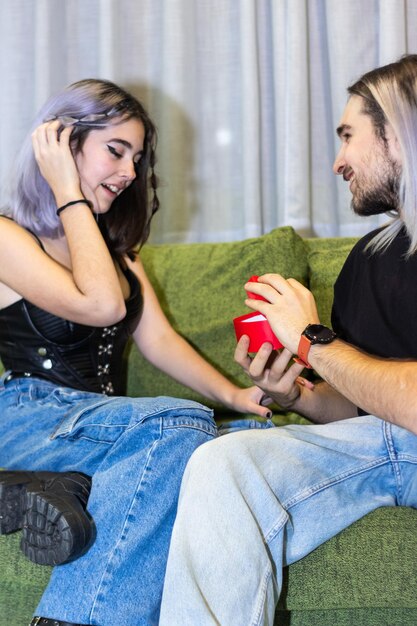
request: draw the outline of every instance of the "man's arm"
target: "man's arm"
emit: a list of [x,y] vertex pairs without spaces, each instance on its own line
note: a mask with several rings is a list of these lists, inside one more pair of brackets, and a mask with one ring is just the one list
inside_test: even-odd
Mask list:
[[[329,344],[311,346],[308,358],[311,365],[319,375],[332,388],[354,406],[358,406],[369,413],[403,427],[417,434],[417,362],[385,359],[370,355],[340,340],[336,340]],[[249,307],[258,310],[266,316],[274,332],[290,354],[297,354],[301,335],[307,325],[319,323],[317,310],[313,295],[307,288],[294,279],[286,279],[276,274],[268,274],[258,278],[258,283],[250,283],[244,287],[264,297],[267,302],[247,299],[246,303]],[[293,409],[310,417],[315,412],[309,408],[314,405],[313,395],[304,390],[299,399],[294,402]],[[324,414],[329,415],[323,403]]]
[[321,381],[312,388],[304,385],[300,385],[300,395],[290,408],[294,411],[306,417],[314,422],[322,424],[358,416],[357,406],[333,388],[325,381]]
[[353,403],[369,413],[407,429],[417,435],[417,363],[413,361],[394,361],[371,356],[340,340],[337,340],[328,345],[315,345],[310,348],[309,359],[311,365],[328,384]]

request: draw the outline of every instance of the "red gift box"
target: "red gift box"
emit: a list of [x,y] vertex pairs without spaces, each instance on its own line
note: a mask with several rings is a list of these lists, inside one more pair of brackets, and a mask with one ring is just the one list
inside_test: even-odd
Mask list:
[[[233,320],[237,341],[243,335],[248,335],[250,342],[248,352],[257,352],[263,343],[268,342],[272,344],[273,348],[277,350],[284,347],[273,332],[265,316],[256,311],[236,318]],[[267,301],[261,296],[247,291],[249,298]],[[252,276],[248,282],[257,282],[259,276]]]
[[243,335],[249,336],[250,342],[248,352],[257,352],[263,343],[268,342],[272,344],[273,348],[277,350],[282,348],[283,346],[273,332],[265,316],[258,312],[253,312],[236,318],[233,320],[237,341]]

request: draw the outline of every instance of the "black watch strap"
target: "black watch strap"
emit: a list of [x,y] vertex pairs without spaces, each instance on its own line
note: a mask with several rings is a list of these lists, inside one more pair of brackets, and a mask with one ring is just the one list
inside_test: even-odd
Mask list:
[[332,342],[337,336],[333,330],[320,324],[309,324],[301,335],[298,348],[298,357],[295,361],[311,369],[311,365],[309,364],[308,357],[311,345],[322,344],[324,345]]

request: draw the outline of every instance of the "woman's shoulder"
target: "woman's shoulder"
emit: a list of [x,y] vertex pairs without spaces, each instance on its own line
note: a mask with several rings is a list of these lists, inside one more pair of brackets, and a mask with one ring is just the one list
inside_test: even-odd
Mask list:
[[0,227],[2,230],[5,229],[12,232],[14,231],[17,232],[20,230],[24,230],[13,218],[13,217],[5,213],[0,213]]
[[14,227],[18,225],[11,216],[8,215],[3,213],[0,213],[0,228],[3,229],[3,227],[7,230],[14,230]]
[[29,229],[19,224],[10,216],[0,212],[0,238],[2,242],[11,242],[10,237],[13,241],[20,238],[25,239],[28,243],[33,242],[35,243],[43,249],[43,244],[37,235]]
[[0,239],[2,240],[2,244],[6,245],[9,240],[10,242],[10,237],[14,238],[21,236],[25,236],[25,229],[16,222],[13,218],[6,214],[0,214]]

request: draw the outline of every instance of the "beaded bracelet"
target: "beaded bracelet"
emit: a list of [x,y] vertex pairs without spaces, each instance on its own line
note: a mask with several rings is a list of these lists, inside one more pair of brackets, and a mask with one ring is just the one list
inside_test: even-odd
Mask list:
[[69,202],[57,209],[56,213],[58,217],[62,211],[68,207],[76,204],[81,203],[88,205],[90,209],[93,209],[93,206],[91,202],[84,198],[82,199],[71,201]]

